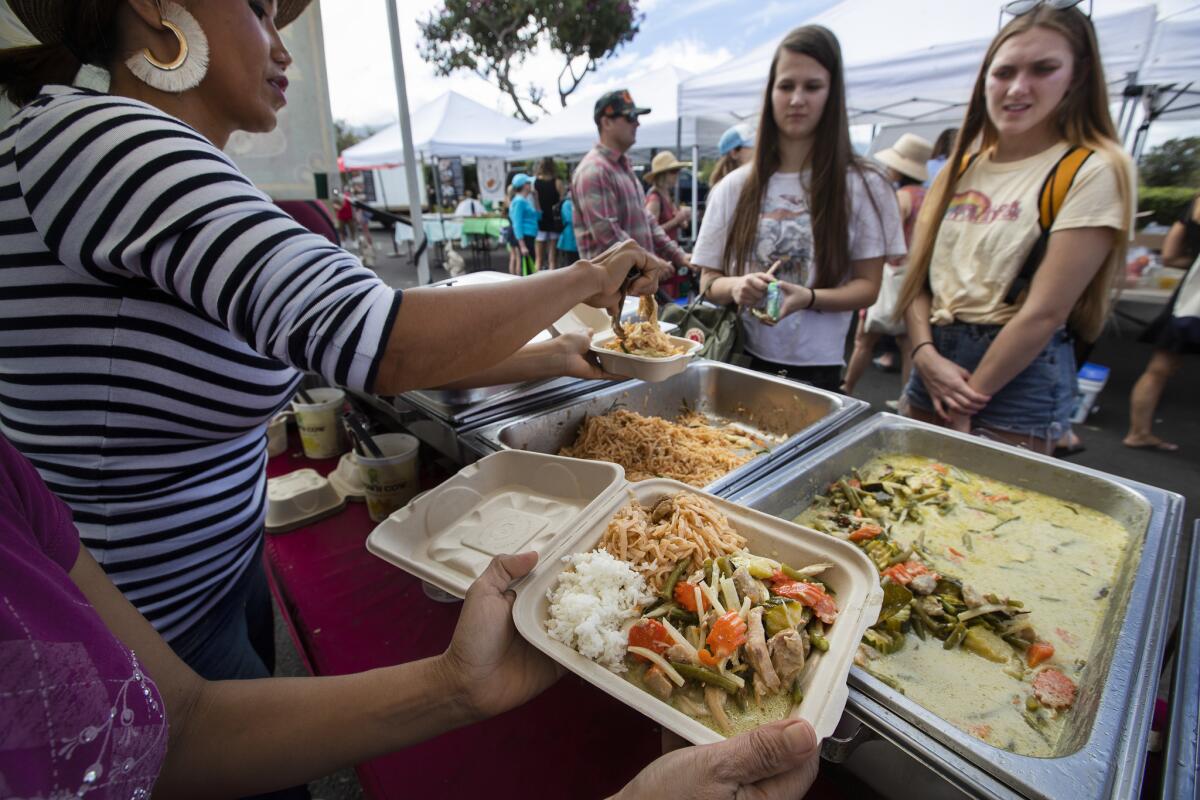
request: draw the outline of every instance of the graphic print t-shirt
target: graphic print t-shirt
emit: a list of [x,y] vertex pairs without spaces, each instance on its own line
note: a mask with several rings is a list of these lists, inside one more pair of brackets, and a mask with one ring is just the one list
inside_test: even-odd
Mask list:
[[[814,241],[808,191],[810,172],[775,174],[769,179],[760,214],[753,262],[746,271],[765,271],[779,259],[785,263],[774,273],[778,279],[811,287],[815,279]],[[747,311],[742,314],[748,351],[765,360],[793,366],[823,366],[844,364],[844,343],[853,312],[800,311],[783,318],[776,326],[763,325]],[[892,188],[882,176],[869,170],[865,180],[852,171],[847,176],[851,204],[848,237],[849,259],[860,260],[882,257],[891,260],[902,258],[906,252],[897,202]],[[723,271],[723,253],[743,187],[749,175],[750,164],[733,171],[711,193],[692,259],[693,264]]]
[[[939,230],[930,266],[930,283],[933,297],[931,321],[941,326],[956,321],[977,324],[1004,324],[1014,316],[1019,306],[1004,303],[1004,297],[1039,235],[1037,201],[1046,177],[1070,146],[1064,143],[1017,162],[994,163],[988,154],[980,156],[957,182],[955,192]],[[1120,229],[1123,225],[1117,169],[1102,152],[1094,152],[1079,170],[1053,225],[1051,232],[1073,228],[1104,227]]]

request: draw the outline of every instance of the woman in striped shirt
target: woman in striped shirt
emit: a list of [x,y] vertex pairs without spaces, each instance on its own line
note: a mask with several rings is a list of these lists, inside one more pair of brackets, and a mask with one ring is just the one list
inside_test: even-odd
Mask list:
[[[269,132],[286,100],[288,55],[277,30],[300,14],[309,0],[185,0],[186,7],[166,0],[15,0],[10,5],[42,45],[0,52],[0,84],[21,109],[0,136],[0,431],[34,463],[50,488],[70,505],[83,540],[115,584],[204,678],[253,677],[268,671],[248,643],[246,618],[264,596],[258,555],[265,512],[265,423],[292,397],[302,369],[317,372],[335,384],[386,395],[428,386],[496,383],[555,374],[599,375],[572,340],[521,350],[525,343],[578,302],[612,307],[630,268],[643,271],[631,292],[652,292],[663,265],[634,246],[526,281],[458,289],[393,291],[350,255],[297,225],[249,182],[220,150],[234,131]],[[112,76],[107,95],[68,87],[83,62],[106,68]]]

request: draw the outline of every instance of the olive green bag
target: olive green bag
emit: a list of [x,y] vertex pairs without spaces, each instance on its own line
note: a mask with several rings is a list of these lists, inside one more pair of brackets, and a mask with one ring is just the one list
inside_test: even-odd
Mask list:
[[661,318],[665,321],[674,323],[680,326],[675,335],[687,338],[702,338],[703,344],[697,355],[713,360],[742,365],[748,364],[750,360],[743,350],[742,333],[737,306],[733,304],[718,306],[704,303],[702,292],[686,308],[673,303],[662,311]]

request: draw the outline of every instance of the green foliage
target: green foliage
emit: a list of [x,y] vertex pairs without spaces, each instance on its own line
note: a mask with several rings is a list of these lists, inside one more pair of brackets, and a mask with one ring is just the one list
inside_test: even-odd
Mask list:
[[498,85],[514,102],[518,118],[533,121],[526,104],[545,111],[543,87],[536,85],[517,87],[513,71],[545,41],[565,60],[557,79],[556,88],[561,106],[589,72],[637,34],[641,19],[636,10],[636,0],[444,0],[444,5],[419,24],[423,37],[419,47],[422,58],[434,65],[439,76],[465,68]]
[[1189,137],[1180,139],[1172,139],[1143,155],[1139,165],[1141,182],[1146,186],[1163,187],[1194,187],[1200,190],[1200,137]]
[[1138,208],[1142,211],[1154,211],[1151,218],[1139,221],[1146,225],[1150,220],[1168,227],[1184,215],[1190,202],[1197,193],[1197,189],[1189,187],[1160,187],[1140,186],[1138,193]]

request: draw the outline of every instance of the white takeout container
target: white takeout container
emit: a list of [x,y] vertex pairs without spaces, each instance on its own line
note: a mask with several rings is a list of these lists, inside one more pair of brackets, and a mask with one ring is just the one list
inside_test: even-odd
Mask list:
[[313,469],[305,468],[284,475],[269,479],[267,483],[268,507],[265,528],[268,533],[282,533],[334,514],[341,510],[347,502],[328,481]]
[[633,355],[604,348],[604,344],[616,338],[616,334],[611,329],[593,335],[590,351],[597,355],[603,369],[612,374],[638,379],[647,382],[659,382],[684,371],[697,352],[701,349],[702,344],[686,338],[675,336],[668,336],[675,345],[684,347],[685,351],[678,355],[661,358]]
[[464,597],[469,586],[486,567],[493,555],[538,550],[541,559],[532,573],[516,585],[517,597],[513,611],[517,631],[530,643],[584,679],[695,744],[718,742],[725,737],[547,635],[545,624],[548,616],[547,594],[564,570],[564,556],[591,550],[598,544],[611,518],[634,494],[645,506],[682,490],[702,495],[718,506],[747,541],[749,551],[800,567],[822,562],[835,565],[820,576],[835,591],[840,613],[827,634],[830,650],[813,659],[802,681],[804,699],[790,714],[808,719],[821,739],[832,734],[847,700],[847,675],[863,632],[877,620],[883,596],[875,566],[857,547],[816,531],[735,504],[676,481],[659,478],[628,484],[619,465],[508,449],[481,459],[438,487],[422,495],[381,523],[367,538],[367,550],[457,597]]
[[358,461],[355,453],[351,451],[342,455],[335,470],[328,474],[327,478],[339,495],[351,501],[364,502],[366,490],[358,470]]

